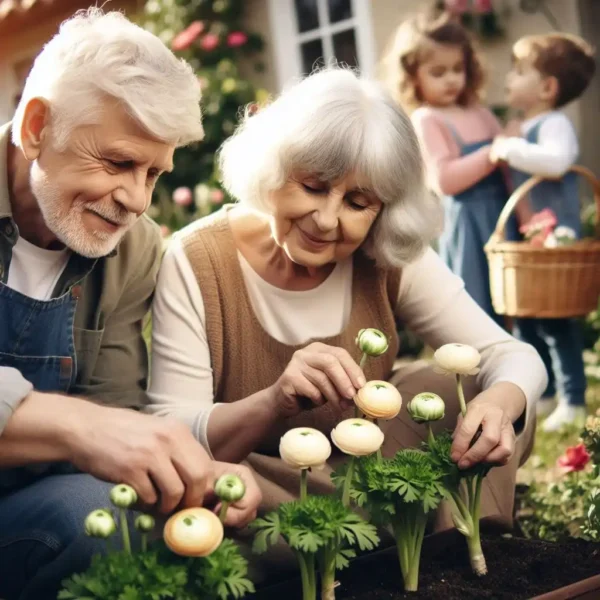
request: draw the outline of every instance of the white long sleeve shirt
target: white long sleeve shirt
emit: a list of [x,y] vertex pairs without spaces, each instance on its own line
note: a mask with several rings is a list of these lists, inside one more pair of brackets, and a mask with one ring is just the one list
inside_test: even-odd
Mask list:
[[525,136],[542,120],[539,130],[537,143],[530,143],[523,137],[510,137],[499,142],[496,148],[499,157],[507,162],[512,168],[534,175],[542,175],[550,177],[560,177],[573,165],[579,153],[579,147],[576,133],[570,120],[562,113],[557,111],[543,113],[523,122],[521,135]]
[[[423,257],[403,270],[396,312],[406,326],[422,338],[425,343],[434,348],[453,342],[472,345],[481,353],[482,359],[478,382],[483,389],[499,382],[512,382],[522,389],[528,401],[527,415],[531,413],[530,405],[540,397],[547,383],[547,376],[541,359],[533,348],[516,340],[491,320],[465,292],[462,280],[450,272],[433,250],[428,250]],[[162,415],[170,415],[186,422],[196,437],[208,450],[207,429],[210,413],[220,406],[214,403],[213,380],[202,293],[180,242],[176,236],[164,257],[154,298],[151,379],[149,391],[151,402],[150,411]],[[244,279],[255,314],[268,334],[282,343],[293,345],[306,343],[309,339],[340,334],[350,315],[351,304],[352,266],[351,258],[338,264],[326,281],[314,289],[306,291],[289,291],[276,288],[263,280],[238,253]]]

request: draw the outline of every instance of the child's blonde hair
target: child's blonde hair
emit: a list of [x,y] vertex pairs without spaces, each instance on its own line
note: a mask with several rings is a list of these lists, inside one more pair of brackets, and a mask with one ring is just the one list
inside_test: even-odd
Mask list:
[[543,34],[523,37],[514,44],[512,52],[513,64],[526,63],[531,65],[544,77],[555,77],[558,83],[558,91],[554,104],[555,109],[564,106],[579,97],[585,90],[593,77],[595,70],[594,48],[583,39],[576,35],[560,33]]
[[422,14],[404,22],[399,26],[391,46],[382,63],[382,76],[386,81],[391,93],[405,110],[412,111],[419,107],[423,102],[416,79],[418,67],[427,59],[433,43],[460,47],[463,52],[466,77],[465,87],[457,99],[458,105],[465,106],[481,99],[484,82],[484,72],[481,61],[474,47],[473,41],[464,27],[448,14],[437,16]]

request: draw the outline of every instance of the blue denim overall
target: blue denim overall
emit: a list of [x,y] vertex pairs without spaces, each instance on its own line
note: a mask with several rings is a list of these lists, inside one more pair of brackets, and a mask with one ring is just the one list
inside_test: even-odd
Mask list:
[[[500,170],[496,169],[473,186],[454,196],[444,196],[442,200],[445,214],[444,231],[439,240],[439,254],[450,269],[464,280],[466,290],[482,309],[498,323],[504,327],[503,318],[495,313],[491,300],[488,262],[484,251],[484,247],[494,230],[501,211],[508,197],[506,183]],[[490,139],[468,144],[464,142],[451,124],[447,125],[460,150],[460,156],[466,156],[491,143]]]
[[[83,534],[83,520],[90,511],[107,501],[109,485],[85,474],[76,473],[71,465],[61,463],[0,470],[0,596],[5,600],[54,600],[64,577],[86,568],[92,555],[103,550],[103,545]],[[37,391],[67,393],[75,380],[77,369],[73,333],[75,311],[81,288],[77,283],[60,297],[43,302],[26,296],[0,282],[0,365],[17,368]]]
[[[580,324],[576,319],[546,319],[520,318],[515,320],[513,335],[535,347],[545,364],[549,379],[548,387],[544,393],[544,397],[554,397],[557,392],[561,400],[573,406],[583,406],[585,402],[586,381],[582,356],[583,350],[583,335]],[[538,212],[546,208],[552,209],[557,217],[558,224],[571,227],[579,238],[582,234],[577,176],[571,171],[558,180],[546,180],[537,185],[529,194],[529,200],[533,211]],[[531,175],[511,168],[511,177],[515,187],[527,180]],[[527,141],[534,144],[538,142],[539,130],[543,122],[543,118],[526,135]]]

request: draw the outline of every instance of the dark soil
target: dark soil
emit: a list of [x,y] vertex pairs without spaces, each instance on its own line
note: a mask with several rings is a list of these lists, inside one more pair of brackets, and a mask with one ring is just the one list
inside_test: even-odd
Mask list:
[[[434,546],[425,549],[421,562],[419,589],[418,593],[405,593],[402,588],[402,580],[396,552],[394,548],[359,558],[347,569],[339,572],[340,585],[336,588],[336,600],[526,600],[595,575],[600,574],[600,545],[576,540],[559,544],[513,537],[490,536],[481,538],[489,572],[487,576],[478,579],[471,571],[465,541],[459,534],[442,539]],[[295,581],[258,592],[254,597],[261,600],[295,600],[301,598],[300,581]]]

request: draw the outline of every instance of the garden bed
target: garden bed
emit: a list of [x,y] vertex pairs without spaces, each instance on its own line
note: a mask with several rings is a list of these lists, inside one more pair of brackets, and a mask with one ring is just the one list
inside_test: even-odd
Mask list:
[[[485,578],[478,578],[471,572],[464,538],[455,529],[427,537],[424,544],[418,593],[405,593],[402,589],[402,581],[395,548],[390,548],[355,559],[349,568],[338,573],[340,583],[336,591],[336,600],[486,600],[528,600],[590,578],[594,579],[578,590],[562,590],[543,600],[565,600],[573,598],[592,600],[600,598],[600,549],[598,544],[576,540],[561,544],[488,534],[482,536],[482,543],[490,573]],[[299,579],[257,590],[255,600],[295,600],[301,598],[301,587]]]

